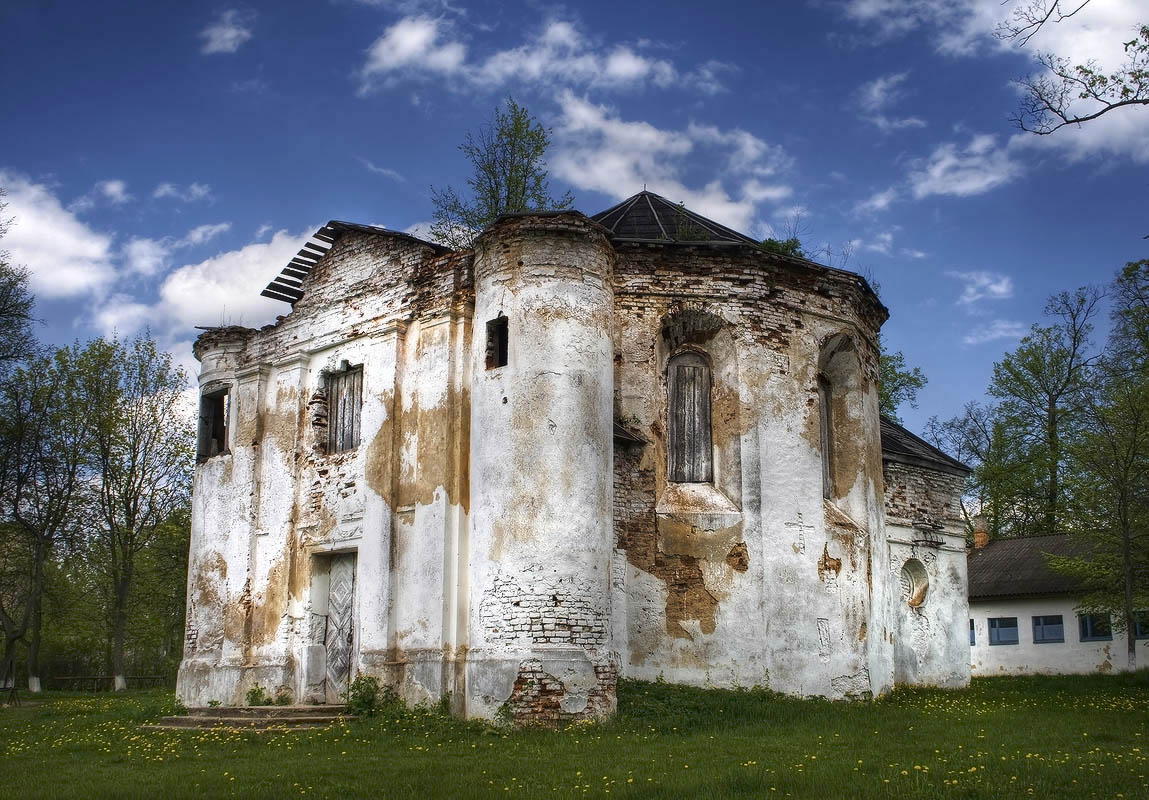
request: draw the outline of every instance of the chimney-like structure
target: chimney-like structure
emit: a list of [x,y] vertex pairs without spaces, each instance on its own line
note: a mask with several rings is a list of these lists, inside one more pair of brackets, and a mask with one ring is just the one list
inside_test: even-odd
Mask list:
[[973,522],[974,531],[973,538],[973,549],[981,549],[985,547],[989,544],[990,538],[988,528],[988,520],[980,514],[974,517]]

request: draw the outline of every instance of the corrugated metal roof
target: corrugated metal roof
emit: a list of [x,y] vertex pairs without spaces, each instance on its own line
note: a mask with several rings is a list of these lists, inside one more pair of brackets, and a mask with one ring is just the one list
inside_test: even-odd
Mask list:
[[607,228],[613,241],[710,244],[747,244],[758,247],[758,241],[676,204],[657,194],[645,190],[590,218]]
[[434,248],[437,253],[449,252],[449,248],[422,240],[409,234],[380,227],[335,220],[331,220],[309,239],[275,279],[262,291],[260,295],[294,304],[303,296],[302,282],[340,236],[348,231],[398,238]]
[[1089,541],[1070,534],[1055,534],[1011,539],[995,539],[983,548],[972,550],[968,556],[969,599],[973,600],[1007,596],[1076,594],[1080,587],[1075,579],[1053,572],[1047,564],[1046,554],[1062,556],[1080,556],[1090,553]]
[[881,440],[883,459],[913,465],[921,466],[961,475],[969,474],[972,469],[909,431],[889,418],[882,416],[880,422]]

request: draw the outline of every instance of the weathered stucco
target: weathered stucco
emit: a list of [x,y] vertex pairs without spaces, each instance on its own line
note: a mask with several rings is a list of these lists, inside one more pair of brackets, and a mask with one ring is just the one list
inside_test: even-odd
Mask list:
[[[955,685],[969,679],[965,636],[964,558],[953,525],[953,483],[883,465],[878,413],[876,336],[886,312],[858,276],[740,246],[613,243],[597,224],[573,212],[504,217],[481,235],[473,252],[446,254],[405,236],[346,230],[311,272],[292,312],[260,331],[224,327],[203,333],[196,345],[204,393],[229,390],[228,452],[202,459],[195,476],[188,626],[178,693],[187,704],[238,703],[254,683],[318,703],[339,698],[326,673],[331,558],[354,554],[350,673],[373,673],[412,702],[449,696],[458,714],[552,721],[610,714],[618,675],[722,686],[762,685],[791,694],[857,698],[883,693],[899,682]],[[713,477],[702,484],[668,480],[668,362],[685,351],[709,369]],[[328,380],[362,366],[359,444],[328,454]],[[901,568],[911,559],[921,563],[931,587],[920,597],[903,598]],[[506,364],[492,364],[487,325],[501,319],[507,332]],[[940,523],[925,526],[905,509],[938,506]],[[819,381],[830,388],[830,431],[822,431]],[[832,449],[830,489],[823,491],[822,447],[828,435]]]

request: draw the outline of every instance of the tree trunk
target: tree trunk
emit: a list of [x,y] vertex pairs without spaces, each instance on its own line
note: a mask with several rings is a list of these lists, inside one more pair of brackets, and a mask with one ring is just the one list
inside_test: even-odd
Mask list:
[[1123,533],[1123,544],[1124,612],[1127,637],[1127,646],[1128,666],[1131,672],[1136,670],[1136,636],[1133,602],[1134,595],[1133,556],[1131,544],[1131,532],[1125,523]]
[[126,675],[124,665],[124,649],[127,618],[127,602],[131,580],[130,566],[122,570],[121,574],[115,585],[114,595],[112,651],[112,668],[114,683],[113,690],[122,691],[126,689]]
[[1057,512],[1059,488],[1059,472],[1060,446],[1057,415],[1057,406],[1055,402],[1050,402],[1047,408],[1047,442],[1049,447],[1048,484],[1047,488],[1045,521],[1046,533],[1052,534],[1057,532]]
[[33,569],[32,585],[29,598],[31,634],[28,650],[28,688],[30,692],[37,693],[41,691],[39,660],[41,641],[42,617],[42,603],[44,583],[44,566],[45,554],[37,552]]

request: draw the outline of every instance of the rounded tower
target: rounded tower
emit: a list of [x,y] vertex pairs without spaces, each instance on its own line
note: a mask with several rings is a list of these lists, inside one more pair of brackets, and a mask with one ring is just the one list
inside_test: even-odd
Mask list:
[[609,714],[614,710],[616,666],[612,658],[609,578],[612,547],[613,301],[612,274],[614,251],[602,228],[576,211],[507,216],[495,221],[476,241],[474,261],[475,292],[471,426],[470,644],[466,689],[467,716],[491,717],[501,712],[520,720],[557,720]]

